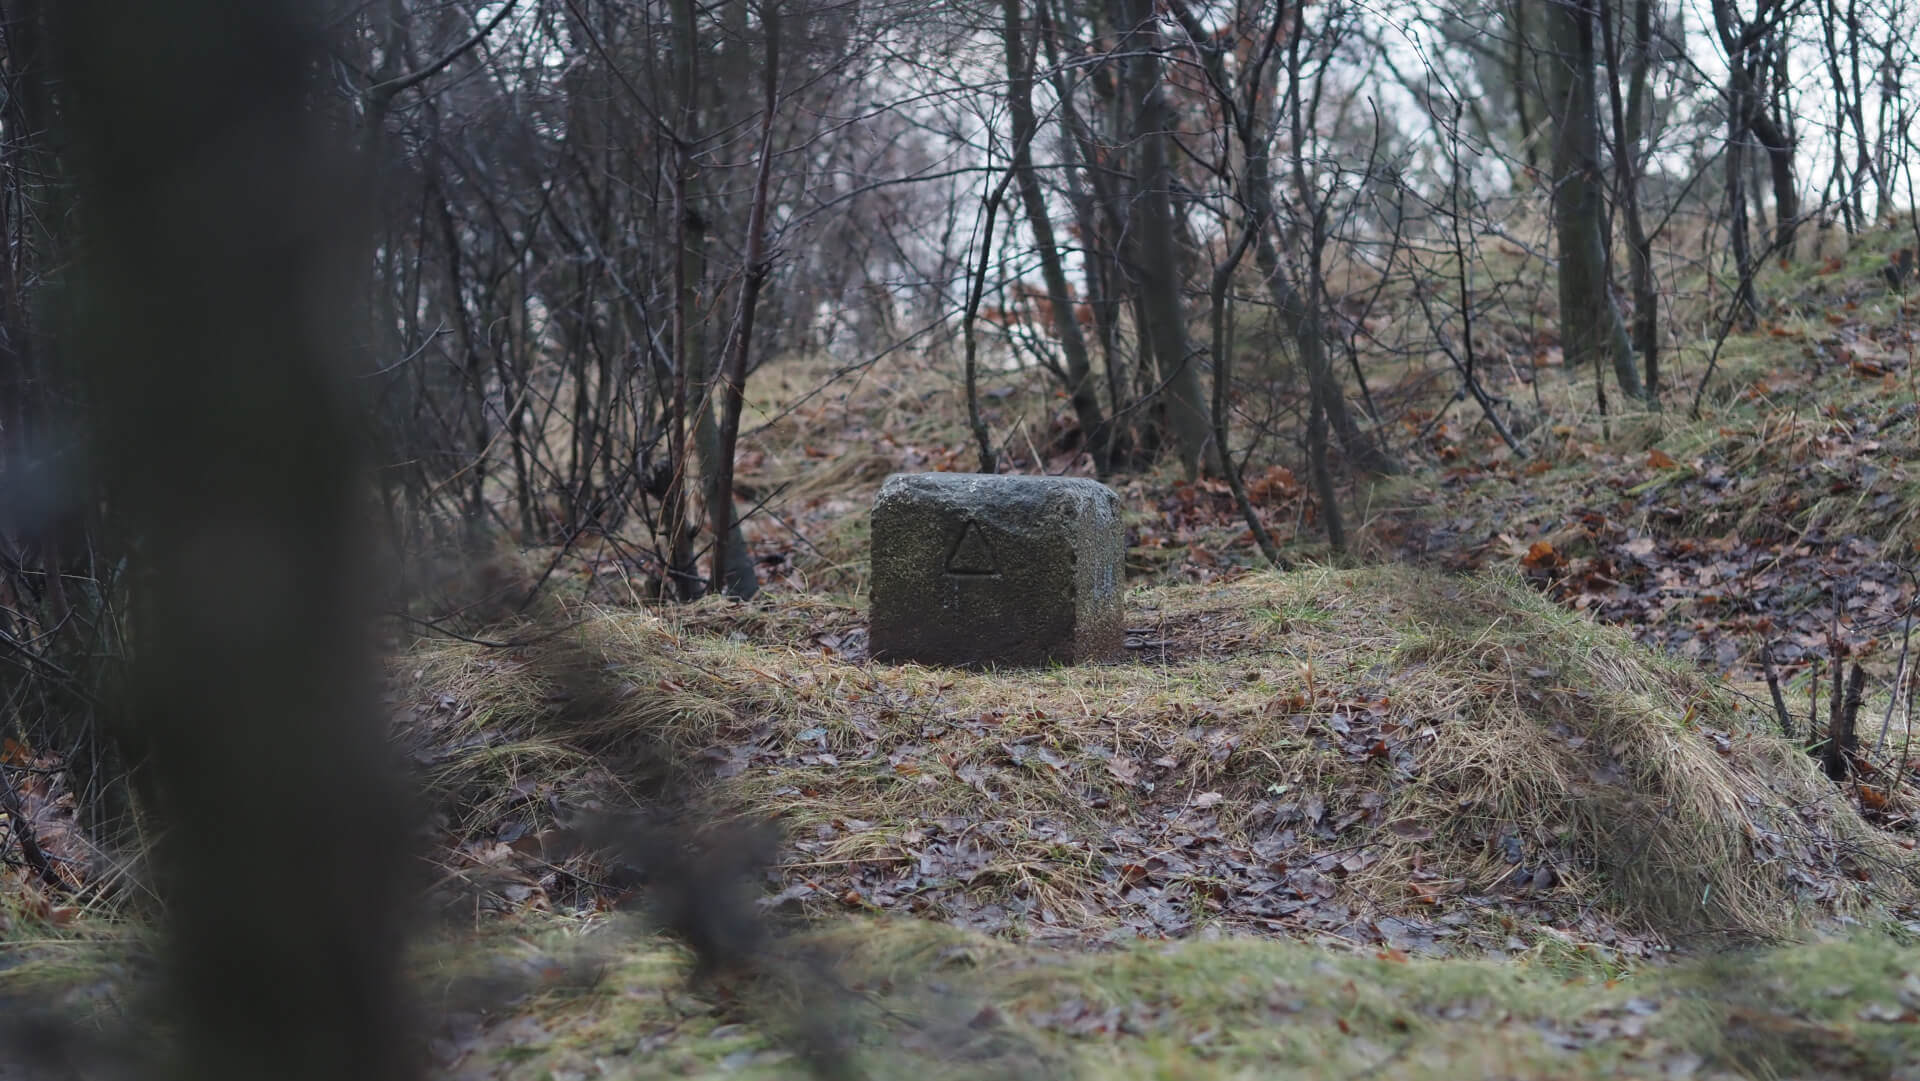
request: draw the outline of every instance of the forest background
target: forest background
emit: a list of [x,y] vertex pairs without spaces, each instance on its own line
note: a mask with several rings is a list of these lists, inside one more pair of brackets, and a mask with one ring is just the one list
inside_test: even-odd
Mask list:
[[[689,1061],[781,1070],[780,1046],[817,1071],[855,1068],[835,1025],[765,1005],[794,971],[747,960],[772,941],[744,882],[801,911],[915,912],[987,937],[937,947],[988,957],[1010,939],[1189,938],[1208,926],[1333,937],[1397,963],[1444,939],[1595,965],[1606,983],[1703,935],[1778,938],[1850,921],[1910,934],[1915,476],[1915,8],[1904,0],[1454,4],[1156,2],[948,4],[547,0],[224,6],[6,0],[0,135],[0,467],[1,805],[13,968],[70,992],[160,917],[180,1070],[398,1076],[417,1067],[399,959],[423,861],[504,923],[557,913],[589,924],[635,887],[708,972],[748,963],[768,1046],[700,1043],[733,1022],[726,1000],[644,1023],[695,1035]],[[1157,688],[877,673],[864,663],[865,504],[891,470],[1078,473],[1107,479],[1128,502],[1136,661],[1160,665]],[[1736,1002],[1675,1045],[1718,1068],[1755,1025],[1801,1063],[1836,1039],[1872,1071],[1907,1061],[1872,1025],[1911,1022],[1908,957],[1846,940],[1817,957],[1882,965],[1821,1008]],[[1083,994],[1014,1008],[999,988],[963,1028],[1103,1040],[1131,1024]],[[861,712],[898,696],[939,705],[941,778]],[[525,1048],[486,994],[485,1025],[446,1060],[516,1063]],[[1493,824],[1436,833],[1449,754]],[[1140,715],[1139,746],[1095,742],[1061,711],[1104,725],[1103,693]],[[1158,994],[1170,1053],[1211,1061],[1179,995]],[[1631,1043],[1633,1007],[1573,1000],[1534,1027],[1564,1034],[1591,1007]],[[1543,698],[1516,713],[1460,711],[1502,680]],[[784,840],[713,836],[799,800]],[[933,789],[911,812],[842,759]],[[1015,779],[1072,779],[1089,818],[1062,834],[1057,791]],[[1445,615],[1401,602],[1441,594],[1481,624],[1465,650]],[[1042,1067],[1064,1052],[1043,1035],[987,1057]],[[1650,884],[1692,863],[1707,883],[1683,905]],[[54,1046],[98,1014],[69,1008],[33,1032]],[[1539,759],[1539,733],[1619,760]],[[1247,857],[1289,821],[1308,851]],[[970,1040],[930,1024],[948,1067]]]

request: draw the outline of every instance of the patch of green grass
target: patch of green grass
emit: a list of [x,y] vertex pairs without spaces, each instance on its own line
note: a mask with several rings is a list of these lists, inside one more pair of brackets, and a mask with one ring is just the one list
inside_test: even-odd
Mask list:
[[[1879,1081],[1920,1069],[1920,948],[1869,934],[1629,968],[1538,948],[1507,961],[1410,959],[1398,953],[1244,937],[1138,945],[1108,952],[1061,954],[914,920],[845,918],[827,921],[768,950],[756,974],[691,988],[686,951],[627,922],[532,916],[474,933],[438,938],[408,963],[429,1008],[439,1070],[450,1075],[538,1081],[569,1076],[806,1079],[809,1058],[849,1061],[871,1078],[1120,1081],[1141,1078],[1235,1081],[1263,1078],[1342,1079],[1363,1076],[1414,1081],[1486,1077],[1555,1079],[1797,1077]],[[113,1023],[121,1006],[84,1015],[90,1004],[143,1002],[130,947],[122,943],[75,965],[53,958],[0,970],[0,994]]]
[[1107,953],[1063,954],[990,940],[937,925],[901,920],[842,920],[792,940],[770,963],[767,977],[695,994],[674,984],[684,960],[675,948],[647,936],[609,938],[600,980],[592,986],[534,997],[488,1024],[464,1065],[484,1076],[540,1079],[617,1061],[615,1076],[801,1078],[808,1047],[827,1033],[868,1078],[1216,1079],[1381,1077],[1423,1081],[1459,1078],[1813,1077],[1881,1079],[1920,1067],[1920,951],[1869,936],[1643,968],[1572,971],[1560,959],[1530,952],[1516,961],[1410,960],[1399,954],[1331,950],[1304,943],[1238,938],[1137,946]]
[[1322,627],[1334,619],[1334,612],[1309,601],[1304,601],[1275,608],[1261,608],[1254,611],[1254,615],[1271,623],[1284,632],[1296,626]]

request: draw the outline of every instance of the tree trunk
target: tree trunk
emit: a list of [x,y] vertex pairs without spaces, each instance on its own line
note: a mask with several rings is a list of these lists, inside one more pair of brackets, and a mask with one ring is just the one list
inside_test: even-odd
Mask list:
[[678,87],[680,128],[674,141],[675,168],[674,225],[676,243],[674,260],[673,363],[669,384],[668,425],[670,481],[662,501],[661,530],[664,534],[662,584],[667,595],[688,601],[700,595],[703,585],[693,557],[694,529],[687,483],[691,462],[688,444],[688,409],[694,388],[703,382],[694,373],[706,351],[697,309],[705,266],[706,223],[693,156],[699,126],[698,17],[695,0],[676,0],[670,5],[678,47],[674,57]]
[[[1324,336],[1324,320],[1320,318],[1318,289],[1309,296],[1290,278],[1281,263],[1273,235],[1280,223],[1274,207],[1269,141],[1264,132],[1249,129],[1245,136],[1246,166],[1245,197],[1254,218],[1263,224],[1253,244],[1256,265],[1267,287],[1280,323],[1293,341],[1299,359],[1308,376],[1310,397],[1318,406],[1354,467],[1380,476],[1399,473],[1399,464],[1359,427],[1348,404]],[[1317,246],[1312,258],[1318,260]],[[1324,224],[1315,222],[1316,231]]]
[[1562,346],[1569,368],[1609,361],[1623,392],[1638,399],[1645,396],[1626,329],[1614,300],[1609,279],[1604,195],[1600,173],[1593,12],[1588,0],[1546,0],[1543,13],[1548,43],[1549,99],[1556,123],[1553,158],[1554,188],[1553,214],[1559,257],[1559,292]]
[[1021,0],[1003,0],[1003,33],[1008,79],[1008,102],[1012,125],[1013,154],[1011,166],[1033,236],[1050,304],[1054,332],[1064,355],[1068,395],[1098,476],[1107,477],[1112,471],[1108,453],[1110,438],[1097,396],[1085,340],[1074,312],[1075,305],[1055,241],[1050,211],[1033,164],[1031,149],[1038,127],[1032,104],[1033,66],[1024,41]]
[[[703,481],[703,498],[707,506],[710,528],[717,527],[720,519],[714,510],[724,503],[729,510],[725,544],[715,545],[723,564],[722,573],[713,575],[727,595],[742,599],[752,598],[758,591],[757,569],[750,548],[746,542],[731,492],[731,476],[726,497],[719,495],[717,482],[722,466],[731,456],[723,450],[721,425],[717,422],[709,399],[698,415],[694,432],[694,452]],[[691,567],[693,555],[689,552],[688,559]]]
[[1166,144],[1173,118],[1162,82],[1154,0],[1126,0],[1130,56],[1127,62],[1131,97],[1138,107],[1134,129],[1137,155],[1134,174],[1135,200],[1131,221],[1135,244],[1135,273],[1146,323],[1141,336],[1150,341],[1165,390],[1166,419],[1187,479],[1199,477],[1211,444],[1210,410],[1202,393],[1199,366],[1189,346],[1175,251],[1170,169]]
[[1794,174],[1794,140],[1774,117],[1762,110],[1753,103],[1750,128],[1766,153],[1775,203],[1775,250],[1784,255],[1791,253],[1800,213],[1799,199]]
[[371,636],[374,569],[362,523],[371,490],[341,314],[363,298],[374,249],[364,234],[367,178],[309,78],[329,65],[325,34],[309,3],[211,0],[59,0],[50,13],[64,131],[78,183],[77,220],[86,237],[73,272],[78,310],[112,314],[80,322],[65,345],[95,387],[91,456],[136,547],[135,649],[124,706],[148,742],[161,822],[152,861],[165,906],[166,932],[155,1059],[126,1069],[158,1078],[404,1081],[422,1069],[401,975],[415,832],[379,702]]
[[1746,88],[1749,79],[1736,67],[1731,79],[1726,160],[1729,213],[1729,243],[1733,253],[1736,276],[1734,304],[1738,307],[1741,326],[1750,330],[1759,316],[1754,283],[1755,270],[1750,229],[1746,171],[1746,127],[1744,117],[1750,95]]
[[[718,372],[717,394],[721,405],[721,418],[701,467],[707,482],[707,502],[713,539],[711,586],[737,599],[750,599],[759,589],[754,564],[748,551],[734,504],[734,467],[746,377],[761,291],[768,273],[767,222],[773,152],[773,129],[779,101],[781,17],[776,3],[768,2],[759,7],[764,44],[762,63],[762,105],[758,161],[748,219],[741,292]],[[711,425],[711,398],[702,420]]]
[[[1047,45],[1053,84],[1061,113],[1063,159],[1077,236],[1082,252],[1086,302],[1092,314],[1108,393],[1106,439],[1102,452],[1113,470],[1122,470],[1133,452],[1132,400],[1126,391],[1129,364],[1121,351],[1120,318],[1124,303],[1119,286],[1121,275],[1118,256],[1109,238],[1126,235],[1119,223],[1117,188],[1076,100],[1076,95],[1058,56],[1056,16],[1048,0],[1041,0],[1034,9]],[[1076,154],[1084,173],[1071,167]]]
[[1629,56],[1625,59],[1627,87],[1623,102],[1621,71],[1622,60],[1613,30],[1614,23],[1608,0],[1599,0],[1599,20],[1606,49],[1607,83],[1613,116],[1616,201],[1626,233],[1629,262],[1629,280],[1634,303],[1632,332],[1633,346],[1641,357],[1645,382],[1645,398],[1651,410],[1660,410],[1658,313],[1660,300],[1652,271],[1651,240],[1646,231],[1640,206],[1641,150],[1645,127],[1652,30],[1652,0],[1634,0],[1633,35]]
[[1530,38],[1527,23],[1527,15],[1532,5],[1530,0],[1509,0],[1508,7],[1510,51],[1508,55],[1510,91],[1514,99],[1518,131],[1525,166],[1531,182],[1539,167],[1537,141],[1534,137],[1535,120],[1529,110],[1535,81],[1527,65],[1532,52],[1526,47]]

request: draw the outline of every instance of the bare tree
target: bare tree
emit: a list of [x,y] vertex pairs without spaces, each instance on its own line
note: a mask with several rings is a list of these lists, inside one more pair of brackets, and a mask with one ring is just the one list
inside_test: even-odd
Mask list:
[[[1598,54],[1595,26],[1596,10],[1588,0],[1547,0],[1543,13],[1548,99],[1555,121],[1553,152],[1553,212],[1558,255],[1561,338],[1569,363],[1591,364],[1597,373],[1609,362],[1623,393],[1635,399],[1645,396],[1628,335],[1613,297],[1598,112],[1595,92]],[[1604,383],[1596,384],[1604,396]]]
[[1075,313],[1075,303],[1055,239],[1051,210],[1034,166],[1033,149],[1039,128],[1032,101],[1035,49],[1025,28],[1021,0],[1002,0],[1004,45],[1006,57],[1008,110],[1011,118],[1012,160],[1010,166],[1033,237],[1047,294],[1051,325],[1065,358],[1066,389],[1099,476],[1111,473],[1111,438],[1096,393],[1087,346]]

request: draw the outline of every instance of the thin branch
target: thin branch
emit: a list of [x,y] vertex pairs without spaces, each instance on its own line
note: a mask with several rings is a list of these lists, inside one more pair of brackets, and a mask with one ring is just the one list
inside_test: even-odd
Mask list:
[[1768,687],[1777,719],[1784,737],[1791,741],[1795,738],[1791,714],[1784,700],[1779,679],[1772,663],[1771,654],[1771,643],[1762,648],[1761,659],[1764,677]]
[[422,69],[378,83],[366,90],[364,96],[376,110],[382,109],[399,94],[422,83],[438,74],[481,43],[496,29],[517,6],[518,0],[508,0],[493,18],[471,36],[455,46],[437,60]]

